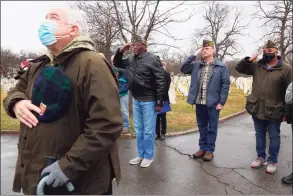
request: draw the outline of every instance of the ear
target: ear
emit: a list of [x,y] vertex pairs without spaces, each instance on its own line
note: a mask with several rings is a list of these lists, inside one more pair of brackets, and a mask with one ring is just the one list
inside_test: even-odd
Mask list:
[[78,26],[74,25],[74,27],[73,25],[69,34],[72,36],[76,35],[80,33],[79,30]]

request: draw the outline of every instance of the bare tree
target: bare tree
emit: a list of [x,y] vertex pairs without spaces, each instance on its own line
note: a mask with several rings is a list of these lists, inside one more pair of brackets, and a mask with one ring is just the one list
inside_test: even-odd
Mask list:
[[72,7],[76,7],[86,13],[87,21],[88,22],[90,35],[96,45],[97,50],[105,55],[106,59],[110,61],[111,56],[113,47],[119,40],[119,28],[116,23],[113,17],[109,17],[107,16],[115,14],[115,9],[111,1],[77,1],[72,4]]
[[19,69],[18,67],[22,61],[26,60],[27,59],[32,59],[36,58],[41,55],[37,53],[22,51],[19,54],[14,52],[9,49],[2,47],[1,48],[1,59],[0,70],[0,74],[4,76],[4,77],[13,76],[14,73]]
[[[87,13],[92,13],[89,15],[96,17],[89,17],[89,24],[93,23],[95,26],[106,26],[108,21],[112,24],[110,25],[116,28],[111,31],[116,33],[118,28],[118,33],[119,37],[123,43],[127,43],[133,41],[136,36],[140,36],[148,41],[149,46],[154,46],[163,45],[169,47],[179,48],[171,44],[161,43],[155,40],[154,35],[158,33],[176,40],[180,39],[173,36],[167,29],[167,25],[174,23],[183,23],[189,20],[195,13],[195,4],[188,4],[184,1],[172,4],[163,3],[159,0],[155,1],[148,0],[144,1],[130,1],[126,0],[122,1],[80,1],[77,3],[77,7],[83,10]],[[99,24],[91,22],[94,20],[98,21],[97,18],[105,18],[103,23],[99,21]],[[180,12],[188,13],[188,16],[184,18],[180,17]],[[96,30],[97,33],[91,37],[99,37],[99,31]]]
[[167,66],[167,71],[172,72],[175,74],[173,75],[181,74],[180,68],[184,60],[187,56],[184,54],[173,51],[170,51],[170,47],[163,52],[161,53],[162,59],[162,61],[166,62]]
[[[195,6],[185,6],[187,1],[181,1],[181,2],[168,7],[169,8],[161,9],[163,5],[160,0],[154,1],[147,0],[142,2],[137,0],[135,1],[127,1],[127,0],[119,2],[112,0],[116,11],[116,17],[118,25],[120,28],[120,32],[125,42],[133,41],[134,37],[138,35],[143,37],[145,40],[149,40],[152,38],[152,34],[159,33],[175,40],[179,39],[173,36],[172,36],[166,27],[168,24],[175,23],[183,23],[189,20],[195,13]],[[188,16],[184,18],[180,18],[179,14],[183,12],[188,13]],[[126,23],[129,25],[122,26]]]
[[257,10],[254,14],[255,18],[264,21],[262,27],[267,28],[267,33],[260,39],[263,40],[270,39],[278,43],[279,43],[280,51],[281,55],[286,62],[292,62],[292,55],[293,51],[292,44],[293,44],[292,39],[292,0],[284,0],[280,1],[274,1],[269,3],[268,6],[264,6],[262,1],[258,1],[256,5]]
[[222,4],[217,2],[206,2],[205,6],[202,8],[206,11],[203,15],[203,19],[204,19],[207,25],[202,28],[196,29],[194,35],[194,41],[195,45],[200,46],[203,39],[208,39],[212,40],[215,44],[215,48],[216,52],[215,56],[221,61],[227,56],[233,57],[234,55],[238,53],[242,50],[241,46],[237,43],[237,36],[245,36],[244,30],[246,30],[248,24],[242,24],[241,12],[240,10],[227,5]]

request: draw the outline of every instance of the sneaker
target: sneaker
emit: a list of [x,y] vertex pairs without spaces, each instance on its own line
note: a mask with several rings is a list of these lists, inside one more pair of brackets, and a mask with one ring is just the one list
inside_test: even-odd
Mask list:
[[145,168],[150,166],[153,161],[154,160],[143,159],[140,165],[141,167]]
[[252,168],[257,169],[255,168],[259,168],[265,165],[266,164],[264,159],[260,157],[258,158],[254,161],[252,162],[251,167]]
[[269,163],[266,169],[266,172],[270,174],[274,174],[276,171],[277,170],[276,165],[275,163]]
[[137,157],[129,161],[129,164],[133,165],[137,165],[137,164],[141,163],[142,159],[142,158]]
[[155,139],[155,140],[159,140],[160,138],[160,136],[158,134]]

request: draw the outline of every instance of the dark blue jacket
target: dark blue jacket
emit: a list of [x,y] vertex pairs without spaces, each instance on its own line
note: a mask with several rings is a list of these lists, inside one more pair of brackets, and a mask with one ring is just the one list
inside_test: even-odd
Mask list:
[[[207,95],[207,106],[210,107],[214,107],[219,103],[223,105],[226,103],[228,96],[230,85],[230,77],[228,69],[226,65],[222,62],[216,59],[213,72],[208,84]],[[200,83],[199,81],[201,69],[203,67],[204,63],[200,61],[201,62],[195,62],[196,58],[196,56],[192,55],[187,58],[183,63],[181,67],[181,72],[185,74],[191,74],[191,82],[187,101],[188,103],[193,105],[194,104],[198,94],[199,85]]]

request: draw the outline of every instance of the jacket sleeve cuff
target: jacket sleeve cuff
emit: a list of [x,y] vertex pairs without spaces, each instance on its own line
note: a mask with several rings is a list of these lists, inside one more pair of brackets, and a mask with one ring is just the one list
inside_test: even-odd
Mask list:
[[71,181],[71,180],[75,180],[77,178],[77,174],[73,168],[71,168],[69,162],[65,159],[67,159],[66,154],[65,156],[60,159],[59,159],[58,163],[61,170],[67,178]]
[[116,51],[116,55],[124,56],[123,55],[123,53],[119,50],[122,48],[118,48]]
[[156,102],[156,106],[163,106],[163,100],[161,99],[162,100],[157,100]]
[[19,97],[11,98],[11,99],[8,104],[7,107],[8,108],[5,108],[8,115],[13,118],[16,118],[16,116],[13,110],[14,107],[16,103],[22,100],[28,99],[24,96],[23,97]]
[[244,58],[244,60],[246,63],[250,63],[250,64],[254,62],[249,61],[250,58],[252,58],[248,56]]
[[196,58],[196,56],[194,55],[192,55],[187,58],[191,61],[194,61]]

